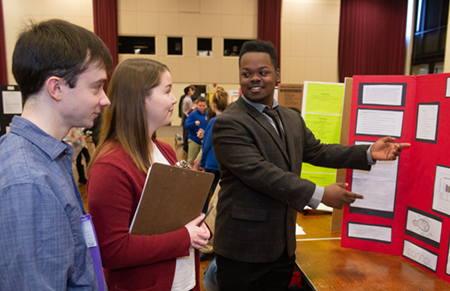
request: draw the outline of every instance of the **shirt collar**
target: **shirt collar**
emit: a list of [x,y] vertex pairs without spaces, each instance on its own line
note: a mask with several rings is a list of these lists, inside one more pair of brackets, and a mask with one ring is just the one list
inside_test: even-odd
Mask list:
[[[249,100],[242,94],[241,93],[241,98],[260,112],[263,113],[264,109],[268,108],[270,109],[267,105],[259,103],[256,103]],[[276,109],[278,106],[279,105],[275,99],[273,99],[273,101],[272,108]]]
[[35,145],[44,152],[53,160],[60,156],[63,152],[71,154],[73,153],[73,148],[66,143],[58,140],[48,134],[41,129],[30,121],[22,117],[18,116],[13,116],[10,132],[17,135],[22,137],[28,140]]

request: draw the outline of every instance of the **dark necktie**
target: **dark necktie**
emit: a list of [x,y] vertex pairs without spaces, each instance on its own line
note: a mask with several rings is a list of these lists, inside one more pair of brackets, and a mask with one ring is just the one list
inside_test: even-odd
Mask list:
[[282,129],[280,119],[276,109],[266,109],[268,108],[264,109],[264,114],[265,112],[268,116],[272,118],[276,126],[276,127],[281,139],[286,146],[286,144],[285,135]]

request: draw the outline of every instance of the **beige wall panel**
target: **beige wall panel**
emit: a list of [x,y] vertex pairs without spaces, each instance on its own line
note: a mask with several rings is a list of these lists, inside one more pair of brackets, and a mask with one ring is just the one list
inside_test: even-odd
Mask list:
[[251,39],[256,38],[257,32],[257,16],[251,15],[243,15],[242,18],[242,37],[245,38]]
[[189,35],[190,36],[196,36],[200,35],[200,14],[198,13],[179,13],[180,34],[183,36]]
[[221,79],[220,73],[221,59],[208,57],[198,57],[198,59],[200,63],[200,78],[201,82],[217,83],[222,80]]
[[197,83],[201,83],[200,74],[200,67],[199,62],[197,57],[180,57],[180,65],[179,74],[180,78],[177,82]]
[[223,51],[224,43],[224,39],[220,37],[213,37],[212,40],[212,45],[213,57],[216,58],[223,58]]
[[281,51],[280,56],[280,60],[282,57],[286,57],[290,56],[290,52],[291,36],[290,38],[291,32],[291,24],[284,24],[284,22],[281,26],[280,46]]
[[[89,16],[93,18],[93,1],[89,0],[82,0],[81,3],[81,15],[86,17]],[[35,2],[39,3],[39,1],[32,1]]]
[[291,24],[292,22],[292,14],[294,10],[293,7],[293,2],[289,1],[283,1],[282,3],[281,22],[283,27],[283,24]]
[[158,11],[163,12],[179,12],[179,0],[158,0]]
[[222,23],[221,19],[222,19],[220,14],[200,14],[200,36],[206,37],[219,36],[221,35],[222,29]]
[[333,57],[327,57],[329,58],[323,57],[320,64],[321,66],[321,75],[320,80],[324,82],[338,82],[339,78],[338,77],[338,67],[337,58]]
[[197,54],[197,37],[191,36],[184,36],[183,39],[183,57],[195,57]]
[[222,13],[222,0],[200,0],[200,12],[203,14],[207,13],[220,14]]
[[281,83],[294,84],[302,84],[305,80],[305,73],[307,68],[306,65],[306,61],[305,57],[291,57],[289,62],[285,64],[284,63],[284,67],[282,67],[283,71],[281,74]]
[[239,72],[238,57],[225,57],[221,59],[220,71],[221,77],[221,81],[224,83],[239,84]]
[[135,11],[121,11],[118,15],[118,34],[122,36],[133,35],[134,35],[138,32],[137,25],[137,12]]
[[[82,14],[82,8],[81,3],[84,1],[58,1],[59,5],[59,13],[65,16],[75,16],[73,15],[81,16]],[[35,1],[38,2],[40,1]]]
[[326,25],[332,25],[339,26],[340,16],[340,1],[336,1],[336,3],[329,3],[323,4],[323,23]]
[[158,32],[158,14],[155,12],[138,11],[137,14],[137,35],[148,36],[155,36]]
[[339,27],[337,26],[323,26],[323,37],[322,56],[325,57],[333,57],[337,59],[338,58],[338,54],[339,32]]
[[182,12],[194,12],[199,13],[200,11],[200,0],[181,0],[179,3],[179,11]]
[[177,83],[181,82],[180,79],[180,74],[184,69],[180,64],[181,57],[171,56],[167,56],[169,57],[160,57],[156,58],[156,60],[166,65],[169,69],[171,73],[172,77],[172,82]]
[[258,6],[258,0],[242,0],[242,14],[245,15],[252,15],[257,16]]
[[241,15],[242,13],[242,4],[243,0],[222,0],[222,14],[225,15]]
[[[305,67],[306,69],[305,74],[305,78],[303,78],[307,81],[323,81],[321,78],[321,72],[322,68],[321,63],[322,58],[320,57],[306,57],[305,62]],[[331,69],[333,68],[328,68]]]
[[307,43],[307,26],[303,24],[292,24],[291,26],[290,35],[288,35],[289,40],[290,38],[289,52],[290,52],[289,56],[304,56],[306,55]]
[[118,7],[118,11],[136,11],[137,9],[137,0],[119,0],[117,1]]
[[157,57],[162,57],[167,56],[168,45],[167,44],[167,36],[163,35],[157,35],[155,38],[155,53]]
[[241,38],[242,36],[242,28],[243,24],[241,15],[222,15],[222,19],[221,23],[222,27],[222,32],[221,36],[225,37],[226,38]]
[[81,24],[79,25],[91,31],[94,31],[94,27],[93,18],[89,16],[83,16],[81,19]]
[[309,57],[319,57],[322,55],[323,47],[323,26],[312,25],[308,25],[306,29],[306,56]]
[[159,12],[158,15],[158,34],[165,35],[170,36],[168,37],[180,36],[180,32],[179,27],[180,25],[179,20],[178,13]]
[[137,0],[136,3],[136,7],[138,11],[157,12],[158,10],[158,1],[156,0]]
[[324,21],[324,17],[323,8],[324,4],[319,2],[315,2],[311,1],[312,2],[306,2],[305,5],[305,9],[307,9],[306,18],[306,22],[309,24],[322,25]]
[[[308,8],[308,3],[295,1],[290,3],[291,7],[291,23],[294,24],[304,24],[308,23],[307,20],[307,14],[309,13]],[[285,0],[283,3],[284,6],[284,2],[287,2]]]

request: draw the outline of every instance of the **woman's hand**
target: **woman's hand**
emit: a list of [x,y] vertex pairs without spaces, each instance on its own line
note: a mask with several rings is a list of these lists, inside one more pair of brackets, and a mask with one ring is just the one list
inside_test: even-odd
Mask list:
[[191,247],[195,248],[196,249],[202,249],[207,243],[210,237],[210,233],[208,228],[207,227],[204,222],[200,225],[200,228],[198,225],[203,219],[205,215],[206,214],[202,214],[192,221],[185,225],[189,233],[191,242]]

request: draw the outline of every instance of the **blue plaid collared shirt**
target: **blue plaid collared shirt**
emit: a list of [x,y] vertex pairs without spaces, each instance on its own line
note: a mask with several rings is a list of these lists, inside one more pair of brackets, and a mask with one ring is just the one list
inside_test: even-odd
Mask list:
[[73,177],[72,164],[73,147],[50,136],[28,120],[15,116],[12,121],[11,131],[0,139],[0,290],[97,290],[97,286],[92,259],[84,239],[81,227],[80,216],[85,213],[81,197]]

